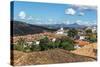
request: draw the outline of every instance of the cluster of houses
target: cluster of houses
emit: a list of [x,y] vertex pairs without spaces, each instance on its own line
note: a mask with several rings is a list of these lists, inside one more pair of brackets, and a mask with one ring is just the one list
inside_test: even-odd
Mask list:
[[62,27],[55,33],[58,34],[64,34],[64,29]]
[[[75,45],[74,48],[78,49],[77,48],[80,48],[86,45],[88,45],[90,43],[85,40],[86,36],[84,35],[85,34],[85,31],[83,30],[78,31],[78,34],[73,38],[75,40],[76,43]],[[64,28],[62,27],[59,30],[56,31],[56,33],[55,33],[56,35],[65,35],[66,36],[69,34],[67,32],[65,32]],[[97,30],[96,27],[91,28],[91,27],[87,27],[87,29],[91,29],[92,30],[92,33],[95,33]],[[35,42],[34,41],[35,45],[39,45],[40,44],[40,41],[39,40],[35,40]],[[53,38],[51,37],[52,38],[51,41],[54,42],[56,41],[56,38],[54,37]],[[49,33],[46,32],[45,33],[41,33],[45,35],[52,35]],[[32,44],[32,41],[29,42],[27,42],[28,44]],[[67,31],[67,30],[66,30]],[[25,46],[26,47],[26,46]]]
[[97,33],[97,27],[95,26],[91,27],[87,27],[87,29],[91,29],[92,31],[92,33]]
[[[75,41],[76,42],[75,46],[76,50],[78,48],[80,48],[84,46],[89,44],[90,43],[86,41],[86,35],[84,34],[86,34],[84,30],[80,29],[82,30],[78,31],[78,34],[73,38]],[[55,33],[57,34],[68,35],[67,31],[66,34],[64,30],[62,27]],[[91,29],[92,31],[92,33],[97,33],[97,27],[93,26],[95,27],[88,27],[85,29]]]
[[[82,40],[86,38],[85,37],[83,34],[84,34],[83,30],[82,32],[78,32],[78,35],[75,36],[74,39],[78,39]],[[68,35],[67,31],[66,34],[63,28],[61,28],[55,33],[57,34]]]

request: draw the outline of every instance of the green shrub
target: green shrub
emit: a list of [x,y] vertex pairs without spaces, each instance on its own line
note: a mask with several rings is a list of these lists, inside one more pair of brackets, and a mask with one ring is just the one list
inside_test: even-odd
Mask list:
[[48,50],[49,49],[57,48],[58,42],[55,42],[49,41],[47,45],[48,46]]
[[48,48],[50,49],[54,48],[54,42],[50,41],[49,43],[48,41]]
[[26,39],[20,38],[16,43],[15,45],[14,43],[14,49],[17,50],[27,52],[25,51],[29,50],[29,48],[28,43],[24,40]]
[[78,33],[79,32],[75,29],[70,29],[68,32],[68,36],[72,38],[76,37],[74,36],[77,35]]
[[63,49],[70,50],[74,50],[74,45],[71,43],[67,41],[63,41],[61,44],[61,46]]
[[31,45],[30,46],[30,50],[33,51],[40,51],[41,49],[42,48],[38,45],[35,45],[37,44],[33,41]]
[[92,42],[97,42],[97,38],[91,37],[86,38],[88,41],[94,43]]
[[41,50],[41,51],[49,49],[48,48],[48,44],[49,40],[48,37],[44,37],[43,39],[40,39],[40,45],[39,43]]
[[54,42],[48,39],[48,37],[43,37],[45,38],[38,40],[41,42],[38,44],[37,45],[35,41],[34,41],[30,44],[29,44],[25,41],[26,40],[21,38],[16,42],[18,43],[14,44],[14,49],[17,50],[26,52],[37,51],[42,51],[50,49],[59,48],[60,48],[68,50],[73,50],[74,48],[74,41],[71,39],[67,37],[63,36],[60,38],[56,39],[56,41],[54,41]]
[[92,33],[92,29],[88,29],[84,31],[88,34],[87,35]]
[[68,50],[74,50],[74,41],[71,39],[67,37],[62,37],[60,45],[60,49],[61,48]]
[[62,41],[58,40],[56,41],[55,42],[55,48],[59,48],[61,43],[61,42]]

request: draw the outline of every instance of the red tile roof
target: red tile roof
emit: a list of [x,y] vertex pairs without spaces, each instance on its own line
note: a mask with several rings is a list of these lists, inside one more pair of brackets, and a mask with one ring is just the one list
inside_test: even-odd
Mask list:
[[89,42],[80,40],[75,40],[76,43],[80,46],[84,46],[89,44]]

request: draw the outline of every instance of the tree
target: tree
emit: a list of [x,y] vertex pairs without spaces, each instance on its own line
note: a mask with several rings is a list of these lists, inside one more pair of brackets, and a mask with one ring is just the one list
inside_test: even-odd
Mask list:
[[92,29],[88,29],[85,31],[87,36],[86,39],[90,42],[97,42],[97,34],[96,33],[92,33]]
[[40,39],[40,44],[39,44],[41,48],[41,51],[49,49],[48,48],[48,44],[49,40],[47,36],[46,36],[42,39]]
[[62,37],[60,41],[61,41],[60,44],[60,48],[62,48],[66,50],[74,50],[74,42],[71,38],[67,37]]
[[28,43],[24,40],[26,39],[20,38],[19,39],[16,43],[15,45],[14,43],[14,49],[17,50],[22,51],[26,51],[28,48]]
[[30,46],[30,50],[33,51],[40,51],[41,49],[42,48],[38,45],[37,45],[35,41],[33,41]]
[[39,40],[39,44],[38,44],[34,41],[30,44],[25,41],[25,39],[21,38],[18,40],[16,44],[14,44],[14,49],[21,51],[27,52],[36,51],[42,51],[50,49],[60,48],[68,50],[73,50],[74,48],[74,41],[70,38],[66,36],[61,36],[63,37],[58,38],[54,41],[49,40],[49,38],[47,36],[45,37],[44,38]]
[[87,33],[85,34],[91,34],[92,32],[92,30],[91,29],[87,29],[85,32]]
[[76,29],[70,29],[68,32],[68,36],[74,38],[75,36],[76,34],[77,36],[78,32]]
[[97,38],[95,36],[91,35],[92,36],[88,36],[86,39],[90,42],[97,42]]

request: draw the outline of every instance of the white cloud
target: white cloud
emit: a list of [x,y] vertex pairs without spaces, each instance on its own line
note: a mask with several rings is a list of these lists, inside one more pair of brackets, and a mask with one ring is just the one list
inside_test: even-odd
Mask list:
[[26,19],[29,20],[33,20],[33,18],[34,17],[30,16]]
[[76,20],[76,23],[82,25],[91,26],[92,25],[96,25],[96,23],[95,22],[87,21],[80,20]]
[[82,24],[82,20],[76,20],[77,25],[78,24]]
[[38,24],[42,24],[42,22],[38,21],[39,22],[35,22]]
[[25,19],[26,15],[24,11],[20,11],[19,15],[17,15],[21,18],[19,19]]
[[80,9],[84,9],[85,10],[89,9],[92,10],[96,10],[98,8],[94,6],[82,6],[84,7],[80,7]]
[[90,26],[94,24],[89,21],[83,21],[82,25],[83,24],[87,26]]
[[51,19],[48,19],[48,23],[52,24],[53,23],[54,23],[53,19],[49,18]]
[[83,21],[80,20],[75,21],[78,22],[78,23]]
[[79,15],[82,16],[85,14],[83,12],[79,12]]
[[48,19],[49,22],[52,22],[54,20],[52,19]]
[[65,14],[73,15],[77,12],[72,8],[69,8],[65,10]]
[[41,19],[39,18],[34,19],[37,21],[41,21]]
[[91,23],[88,21],[84,21],[84,24],[88,26],[91,26]]
[[83,11],[81,10],[88,10],[88,9],[92,10],[96,10],[98,8],[95,6],[87,6],[83,5],[85,6],[81,5],[72,5],[73,8]]
[[58,21],[53,18],[49,18],[49,20],[48,18],[46,23],[51,24],[58,24],[60,22],[56,22]]
[[91,23],[89,21],[77,20],[76,21],[77,24],[89,26]]
[[67,20],[62,22],[65,24],[69,24],[71,23]]

